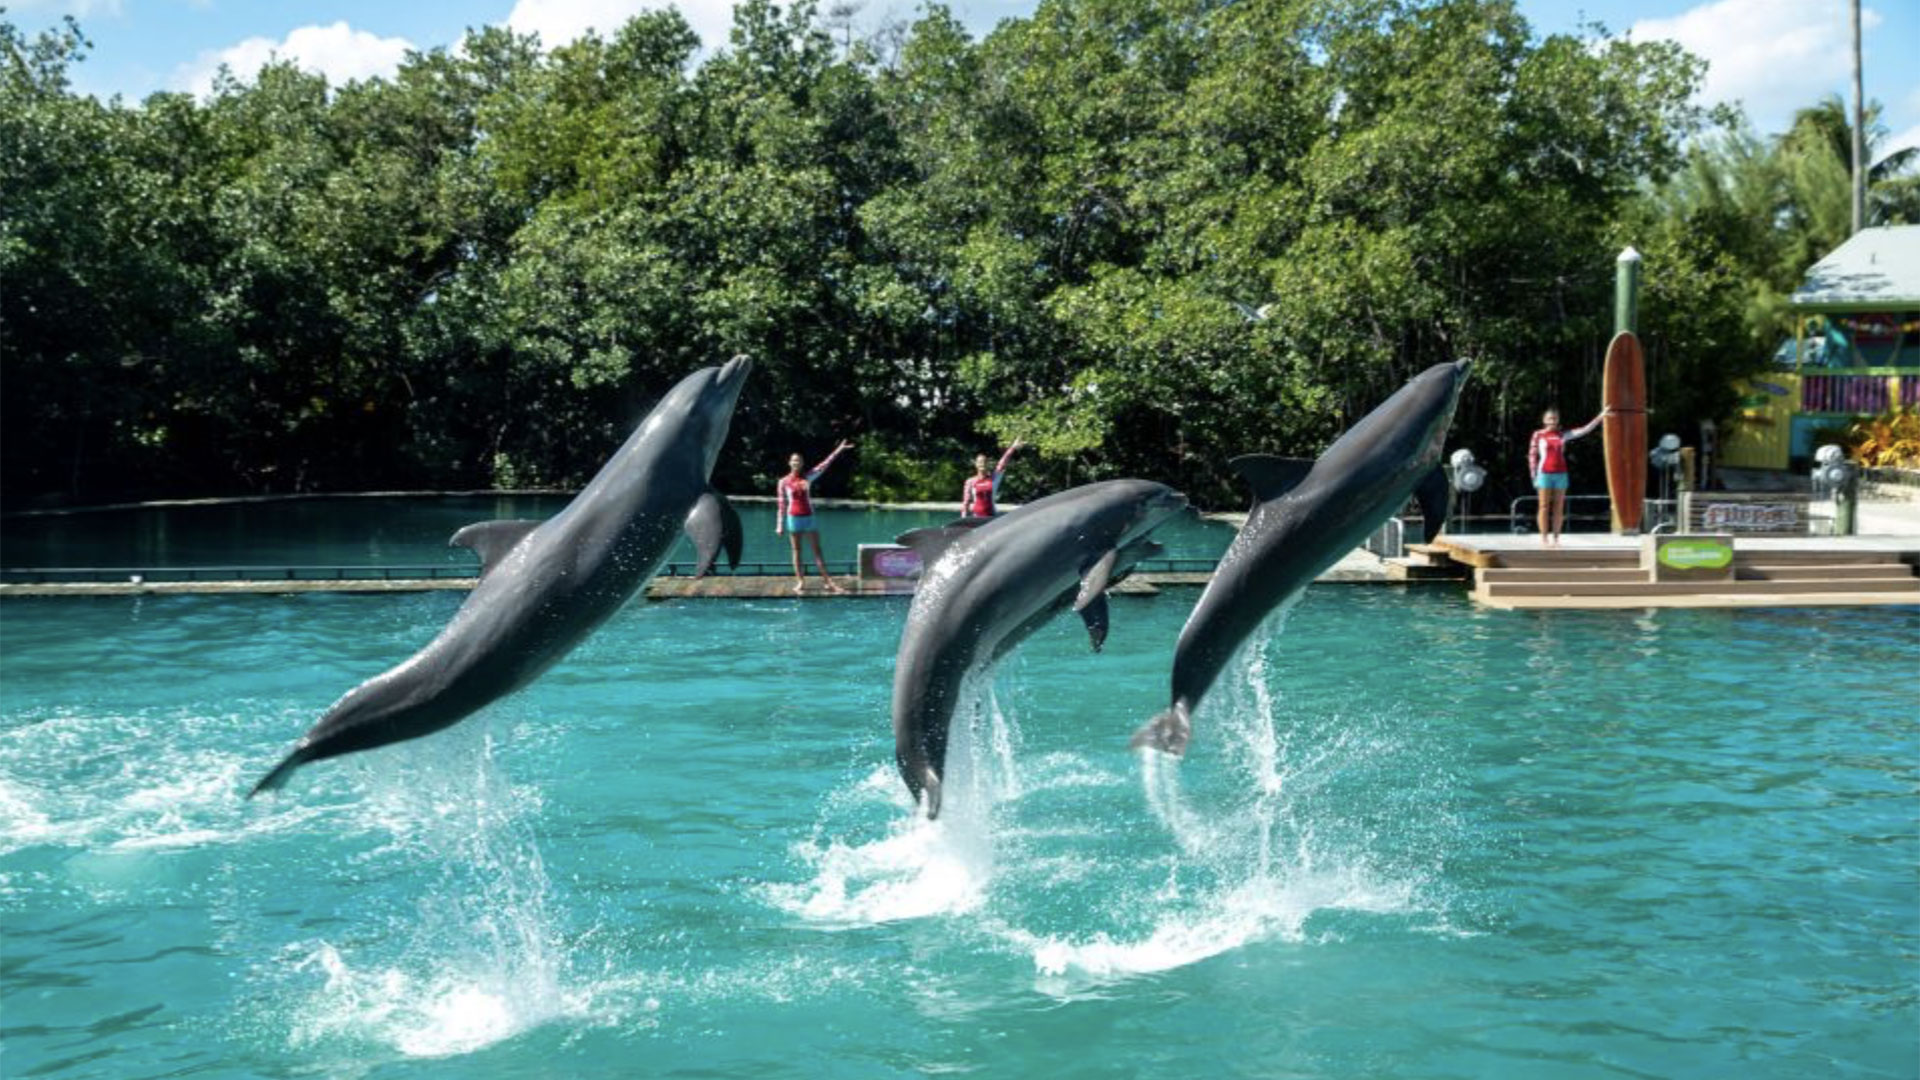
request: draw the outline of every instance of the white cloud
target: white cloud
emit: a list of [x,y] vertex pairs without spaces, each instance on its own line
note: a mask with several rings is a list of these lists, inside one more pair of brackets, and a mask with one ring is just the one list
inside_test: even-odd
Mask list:
[[7,6],[19,12],[39,12],[54,16],[71,15],[83,21],[96,17],[117,18],[124,14],[123,0],[17,0]]
[[250,81],[266,63],[278,57],[292,62],[304,70],[325,75],[331,84],[339,85],[352,80],[388,75],[395,71],[413,44],[401,37],[383,38],[369,32],[352,29],[344,20],[327,25],[312,25],[296,28],[279,41],[255,36],[223,49],[203,51],[196,59],[175,69],[170,86],[202,96],[208,95],[219,67],[224,63],[242,81]]
[[1907,129],[1891,135],[1879,149],[1879,156],[1883,158],[1904,148],[1913,147],[1920,148],[1920,123]]
[[[1632,25],[1628,35],[1637,40],[1672,39],[1710,63],[1701,94],[1706,103],[1742,102],[1753,125],[1763,133],[1784,130],[1793,112],[1851,84],[1851,34],[1847,0],[1716,0],[1669,18],[1640,20]],[[1863,34],[1879,25],[1882,17],[1870,8],[1862,8]]]
[[549,49],[575,40],[591,29],[608,38],[634,16],[646,11],[677,7],[700,38],[703,46],[709,50],[726,46],[732,23],[732,0],[683,0],[672,4],[666,0],[517,0],[505,20],[506,26],[517,33],[538,33],[543,47]]

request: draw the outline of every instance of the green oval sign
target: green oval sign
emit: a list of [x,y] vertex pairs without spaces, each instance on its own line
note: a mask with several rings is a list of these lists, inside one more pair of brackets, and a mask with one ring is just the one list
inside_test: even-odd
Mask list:
[[1660,546],[1658,560],[1664,565],[1677,569],[1722,569],[1733,561],[1733,550],[1731,546],[1716,540],[1675,540]]

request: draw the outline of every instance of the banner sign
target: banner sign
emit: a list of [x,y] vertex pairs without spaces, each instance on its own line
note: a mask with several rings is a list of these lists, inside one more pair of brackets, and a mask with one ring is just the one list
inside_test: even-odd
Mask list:
[[1653,581],[1731,581],[1734,577],[1734,537],[1730,534],[1708,535],[1683,535],[1666,534],[1643,537],[1641,566]]

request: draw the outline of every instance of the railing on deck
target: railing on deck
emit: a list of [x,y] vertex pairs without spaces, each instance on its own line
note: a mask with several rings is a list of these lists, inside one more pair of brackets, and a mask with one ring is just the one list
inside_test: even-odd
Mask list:
[[[374,566],[367,565],[270,567],[262,566],[89,567],[0,568],[0,584],[97,584],[236,581],[241,582],[305,581],[469,581],[477,576],[477,566],[450,564]],[[1160,557],[1143,560],[1135,566],[1134,573],[1207,573],[1216,568],[1217,558]],[[714,571],[718,575],[757,576],[783,576],[792,573],[790,561],[745,561],[730,570],[723,564]],[[696,562],[665,562],[657,575],[664,577],[692,577],[697,569]],[[855,560],[827,561],[830,574],[853,577],[858,571]]]
[[384,566],[288,566],[58,567],[0,569],[0,582],[16,584],[84,583],[247,581],[334,581],[465,580],[477,576],[475,567],[447,564],[417,566],[398,565]]
[[1381,558],[1402,558],[1405,554],[1406,521],[1399,517],[1390,517],[1368,537],[1362,546],[1369,552]]
[[[1566,497],[1567,509],[1563,524],[1570,527],[1564,531],[1599,532],[1609,531],[1612,523],[1611,498],[1605,495],[1571,495]],[[1670,499],[1645,499],[1641,531],[1647,533],[1675,530],[1678,522],[1678,501]],[[1539,495],[1516,497],[1510,505],[1507,521],[1509,531],[1518,536],[1538,531]],[[1597,529],[1572,529],[1574,523],[1597,523]]]

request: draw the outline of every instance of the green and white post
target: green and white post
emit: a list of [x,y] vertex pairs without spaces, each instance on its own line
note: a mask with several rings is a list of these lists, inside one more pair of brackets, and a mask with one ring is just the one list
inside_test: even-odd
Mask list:
[[1641,269],[1642,257],[1632,246],[1627,246],[1616,258],[1615,314],[1614,333],[1629,332],[1637,333],[1637,303]]

